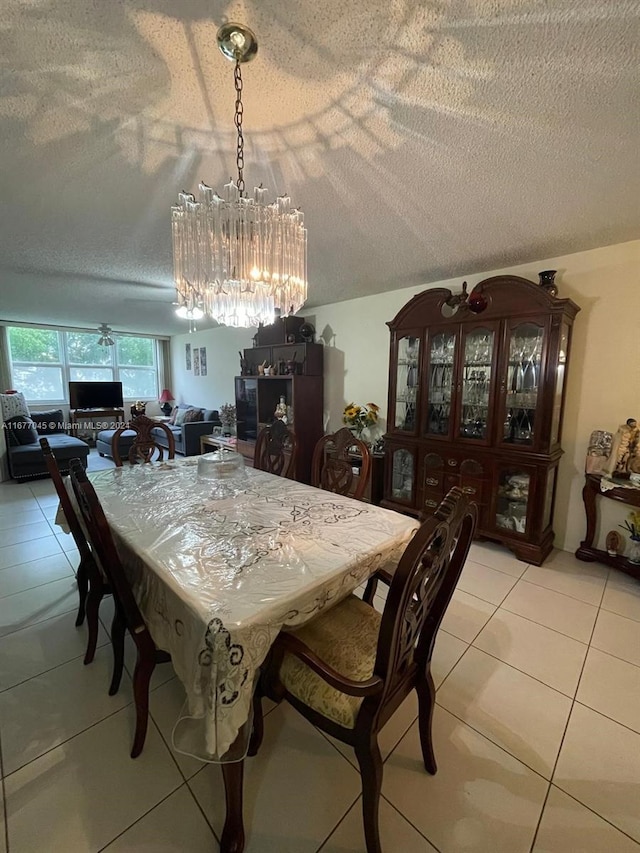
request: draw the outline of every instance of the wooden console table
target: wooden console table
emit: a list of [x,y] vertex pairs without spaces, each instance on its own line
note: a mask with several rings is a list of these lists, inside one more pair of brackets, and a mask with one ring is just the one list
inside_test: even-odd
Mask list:
[[[94,433],[102,429],[108,429],[114,421],[118,426],[125,422],[124,408],[95,408],[91,409],[70,409],[70,415],[71,435],[77,435],[79,422],[90,421],[89,429],[92,436],[92,440],[95,439]],[[97,427],[96,422],[103,424]]]
[[640,565],[632,563],[622,555],[610,556],[607,551],[593,547],[597,518],[597,504],[596,499],[598,495],[618,501],[634,507],[640,507],[640,488],[626,488],[621,485],[608,490],[604,492],[600,490],[601,475],[586,474],[583,495],[587,526],[585,538],[581,543],[575,554],[578,559],[590,562],[597,561],[611,566],[640,580]]

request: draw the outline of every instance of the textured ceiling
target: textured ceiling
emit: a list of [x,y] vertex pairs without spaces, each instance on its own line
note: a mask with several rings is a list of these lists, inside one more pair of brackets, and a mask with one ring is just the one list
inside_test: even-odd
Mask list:
[[640,1],[634,0],[353,0],[180,0],[4,0],[1,20],[0,155],[0,318],[94,326],[103,321],[118,329],[172,333],[186,329],[172,314],[169,208],[179,189],[194,190],[199,179],[218,187],[234,173],[233,68],[218,52],[214,34],[225,19],[246,23],[258,34],[258,57],[245,68],[246,184],[263,183],[275,193],[288,192],[304,212],[309,231],[309,307],[640,237],[639,82]]

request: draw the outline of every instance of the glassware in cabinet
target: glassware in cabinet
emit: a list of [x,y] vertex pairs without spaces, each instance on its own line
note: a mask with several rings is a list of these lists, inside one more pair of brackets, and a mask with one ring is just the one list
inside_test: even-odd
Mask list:
[[403,503],[412,504],[414,501],[415,489],[415,480],[416,458],[414,451],[404,448],[398,448],[391,451],[391,496],[392,500]]
[[395,393],[395,416],[394,425],[397,430],[409,432],[414,432],[417,425],[417,402],[420,379],[419,363],[420,359],[420,337],[408,335],[398,339],[397,352]]
[[429,339],[428,398],[424,434],[431,436],[448,436],[450,431],[455,373],[455,357],[456,333],[449,331],[443,331],[432,334]]
[[507,358],[503,380],[505,399],[501,438],[503,443],[533,446],[536,438],[536,415],[539,404],[539,391],[543,377],[541,373],[543,366],[543,349],[545,341],[545,323],[541,322],[525,322],[508,328],[506,350]]
[[531,472],[517,467],[498,468],[497,487],[495,506],[495,525],[497,529],[525,534],[527,527],[528,509],[532,479]]
[[460,407],[458,436],[462,438],[471,438],[485,441],[489,435],[490,405],[496,331],[495,328],[479,326],[468,330],[463,336],[463,357],[460,380]]

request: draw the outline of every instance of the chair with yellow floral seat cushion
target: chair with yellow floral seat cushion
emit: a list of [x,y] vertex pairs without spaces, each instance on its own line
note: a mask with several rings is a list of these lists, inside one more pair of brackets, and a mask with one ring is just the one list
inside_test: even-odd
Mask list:
[[[361,773],[363,797],[362,804],[367,853],[381,853],[378,814],[383,768],[377,735],[410,692],[416,689],[419,705],[419,730],[424,766],[433,775],[437,769],[430,730],[436,693],[429,667],[436,634],[464,565],[476,525],[477,510],[458,487],[451,490],[431,517],[425,520],[406,548],[391,581],[383,614],[378,615],[370,604],[352,596],[298,629],[279,633],[261,679],[261,690],[275,700],[286,699],[316,727],[354,747]],[[257,752],[262,730],[259,694],[254,706],[256,716],[250,754]]]
[[[361,500],[367,486],[371,464],[371,456],[368,446],[344,426],[335,433],[322,436],[315,446],[312,461],[311,482],[313,486],[335,493]],[[354,472],[354,456],[361,462],[356,479]]]

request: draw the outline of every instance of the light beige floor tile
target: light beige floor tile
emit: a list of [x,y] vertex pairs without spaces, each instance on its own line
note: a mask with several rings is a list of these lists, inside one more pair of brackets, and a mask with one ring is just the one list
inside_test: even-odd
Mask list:
[[571,708],[571,700],[567,697],[511,667],[474,648],[470,648],[446,680],[438,693],[438,703],[546,778],[550,778]]
[[52,528],[54,533],[59,533],[61,530],[60,526],[55,524],[55,519],[57,515],[58,510],[58,506],[52,503],[51,505],[43,507],[42,506],[40,510]]
[[218,843],[187,786],[183,785],[104,849],[105,853],[165,853],[215,853],[220,850]]
[[[8,635],[0,640],[0,690],[4,690],[71,660],[83,657],[86,651],[87,637],[86,625],[75,628],[75,611],[39,623]],[[100,624],[97,644],[101,646],[108,642],[108,637]]]
[[600,609],[591,642],[591,646],[634,664],[640,667],[640,622],[616,614],[606,610]]
[[583,704],[640,733],[640,668],[591,647],[587,657],[576,699]]
[[43,538],[47,536],[51,536],[51,529],[46,520],[43,518],[39,521],[24,525],[16,526],[11,529],[5,529],[0,532],[0,543],[4,547]]
[[6,840],[6,823],[5,818],[4,795],[4,790],[2,785],[0,785],[0,853],[7,853]]
[[438,689],[444,680],[462,656],[468,647],[467,643],[448,633],[441,628],[437,635],[431,663],[431,671],[436,689]]
[[62,550],[66,552],[73,551],[77,550],[76,544],[72,534],[62,533],[55,532],[56,538],[59,543]]
[[24,542],[17,544],[0,547],[0,569],[4,569],[18,564],[31,561],[55,554],[60,553],[62,549],[55,536],[51,535],[31,541]]
[[509,574],[516,578],[520,578],[527,567],[527,563],[521,561],[505,547],[495,543],[483,542],[474,542],[471,546],[468,559],[472,561]]
[[619,574],[612,570],[603,598],[601,608],[636,621],[640,621],[640,582]]
[[554,784],[574,797],[586,806],[640,843],[640,815],[638,790],[640,777],[640,735],[592,710],[576,703],[573,708],[553,779]]
[[45,507],[56,506],[56,508],[59,503],[59,499],[54,488],[54,491],[47,494],[39,495],[36,496],[36,500],[41,508]]
[[[2,728],[4,773],[9,774],[96,723],[132,702],[131,682],[125,672],[118,694],[112,697],[107,694],[112,672],[112,650],[106,645],[99,648],[91,665],[86,666],[77,658],[14,687],[0,694],[0,724]],[[130,712],[133,720],[134,710],[132,705]]]
[[179,786],[182,778],[154,726],[150,724],[142,754],[134,761],[129,756],[134,722],[130,709],[126,708],[27,765],[5,779],[10,849],[12,853],[31,853],[35,850],[45,850],[49,853],[83,853],[100,850]]
[[10,567],[0,571],[0,597],[11,595],[66,577],[73,577],[73,571],[69,561],[63,553],[59,552],[48,557]]
[[78,602],[78,595],[75,577],[66,577],[60,580],[51,582],[35,588],[9,596],[0,599],[0,637],[57,615],[73,610],[77,610]]
[[78,549],[69,549],[64,552],[67,559],[73,571],[75,574],[80,563],[80,555]]
[[44,479],[40,480],[29,482],[29,488],[31,492],[35,497],[39,497],[47,495],[52,495],[56,494],[55,485],[51,479]]
[[24,492],[17,496],[13,493],[4,493],[0,494],[0,516],[5,517],[18,517],[25,512],[30,512],[40,509],[39,505],[36,499],[28,492]]
[[7,544],[4,540],[5,532],[14,528],[25,526],[41,522],[46,519],[40,509],[34,509],[13,513],[15,514],[0,514],[0,543]]
[[[403,853],[437,853],[436,849],[413,827],[382,797],[380,802],[379,819],[381,846],[384,851]],[[365,848],[361,798],[358,800],[323,847],[321,853],[361,853]]]
[[459,590],[455,590],[441,624],[442,629],[456,637],[468,643],[472,642],[496,609],[495,605],[490,604],[476,597]]
[[173,749],[172,740],[172,732],[182,710],[186,697],[185,691],[181,681],[176,676],[150,692],[150,714],[157,725],[169,749],[172,753],[185,779],[189,778],[202,769],[203,763],[197,759],[181,754]]
[[[245,828],[247,836],[246,853],[315,853],[360,795],[360,776],[319,732],[290,707],[284,703],[266,717],[264,741],[258,755],[245,761]],[[221,772],[219,766],[210,765],[191,779],[189,784],[218,836],[222,828],[224,817],[224,798]]]
[[383,781],[383,795],[442,853],[528,853],[530,848],[548,785],[543,779],[507,753],[439,707],[435,707],[433,735],[438,771],[433,777],[426,773],[422,762],[417,723],[412,726],[386,763]]
[[501,603],[517,581],[515,577],[472,561],[467,560],[457,585],[457,589],[466,592],[484,600],[497,605]]
[[499,608],[472,644],[486,652],[571,697],[575,695],[588,646],[508,611]]
[[545,807],[532,853],[603,853],[607,851],[614,853],[639,853],[639,845],[571,797],[552,785]]
[[529,566],[523,576],[524,580],[569,596],[589,604],[599,606],[607,579],[608,569],[597,564],[562,559],[548,562],[541,566]]
[[540,586],[520,580],[506,598],[501,607],[582,642],[588,643],[598,614],[597,607]]

